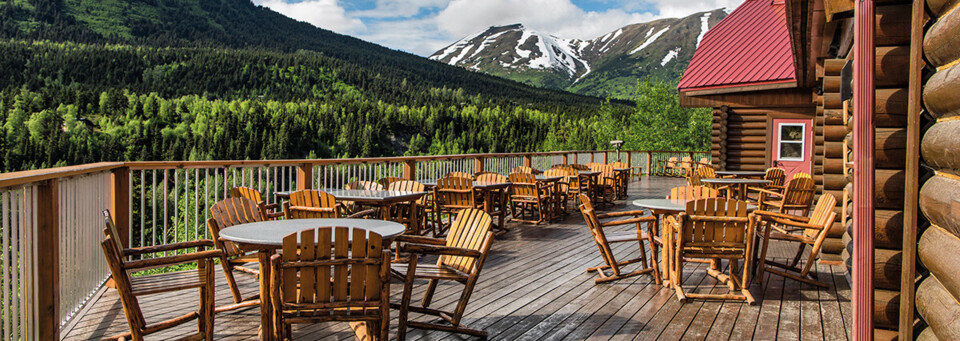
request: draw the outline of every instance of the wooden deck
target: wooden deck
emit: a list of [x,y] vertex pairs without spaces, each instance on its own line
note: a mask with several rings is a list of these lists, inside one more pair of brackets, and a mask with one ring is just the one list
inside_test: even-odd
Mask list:
[[[755,307],[738,302],[697,301],[679,304],[672,290],[655,284],[650,276],[640,276],[608,284],[594,285],[594,274],[586,274],[585,267],[599,265],[601,259],[579,212],[573,212],[562,222],[537,226],[510,224],[512,231],[498,238],[467,308],[464,324],[485,330],[495,340],[596,340],[699,339],[766,340],[783,338],[787,340],[848,339],[851,329],[850,289],[841,267],[817,264],[817,271],[831,286],[823,289],[768,274],[762,285],[754,284],[751,289],[758,301]],[[114,290],[107,290],[81,314],[72,329],[64,332],[67,340],[97,339],[124,332],[127,328],[120,302]],[[259,308],[250,308],[216,315],[216,336],[224,340],[248,340],[256,338],[259,321]],[[141,300],[148,323],[197,308],[196,290],[148,297]],[[345,322],[295,326],[294,337],[305,340],[351,339],[353,334]],[[652,178],[631,184],[630,198],[661,197],[669,188],[684,183],[680,178]],[[699,292],[723,292],[726,288],[704,273],[702,264],[691,264],[684,270],[685,286]],[[461,285],[440,284],[433,305],[448,307],[459,297]],[[418,340],[456,340],[466,337],[440,332],[411,330],[407,337]],[[172,339],[196,329],[195,324],[189,323],[174,330],[147,338],[154,340]],[[217,304],[232,303],[223,276],[217,273]],[[245,295],[256,293],[256,282],[250,275],[238,274]],[[617,244],[613,251],[623,259],[638,252],[635,245]],[[772,247],[771,257],[787,257],[789,251],[782,247]],[[424,289],[421,282],[414,290],[414,303]],[[633,208],[625,201],[612,209],[625,210]],[[395,300],[399,300],[400,285],[391,288]]]

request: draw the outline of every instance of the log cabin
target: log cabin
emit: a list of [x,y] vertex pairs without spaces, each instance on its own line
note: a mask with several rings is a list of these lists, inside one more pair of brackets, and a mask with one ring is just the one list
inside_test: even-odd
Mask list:
[[[712,155],[716,164],[725,169],[759,170],[774,166],[813,173],[820,195],[834,195],[842,204],[819,261],[845,263],[854,289],[854,338],[949,340],[960,339],[960,280],[960,271],[955,255],[960,249],[960,93],[960,0],[783,0],[748,0],[705,35],[678,87],[681,105],[688,107],[710,107],[714,109]],[[800,129],[799,142],[784,141],[783,134]],[[800,153],[788,143],[802,145]]]

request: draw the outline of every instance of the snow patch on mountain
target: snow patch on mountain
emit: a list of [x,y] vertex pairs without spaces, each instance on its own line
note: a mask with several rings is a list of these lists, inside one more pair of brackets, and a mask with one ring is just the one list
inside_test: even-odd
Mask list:
[[[663,34],[668,30],[669,30],[670,26],[668,26],[658,31],[651,36],[650,36],[648,32],[648,37],[643,44],[628,53],[632,55],[642,50],[652,44]],[[651,28],[652,33],[653,28]]]
[[661,66],[664,66],[669,62],[674,59],[678,56],[681,49],[682,48],[678,47],[676,49],[668,51],[668,52],[665,56],[661,62]]
[[602,53],[607,51],[610,44],[612,43],[623,33],[623,29],[621,28],[616,31],[611,39],[608,41],[606,43],[599,51]]
[[709,29],[709,24],[708,24],[711,13],[707,12],[700,18],[701,22],[701,28],[700,33],[697,38],[696,45],[698,47],[705,35]]

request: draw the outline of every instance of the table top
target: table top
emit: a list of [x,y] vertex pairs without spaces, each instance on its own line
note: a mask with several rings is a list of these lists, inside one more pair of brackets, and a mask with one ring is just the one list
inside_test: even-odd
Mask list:
[[741,176],[765,176],[767,172],[763,171],[735,171],[729,170],[727,171],[716,171],[717,176],[718,175]]
[[536,175],[535,179],[537,180],[535,181],[548,182],[553,182],[561,180],[564,177],[560,176],[550,176]]
[[[427,192],[395,191],[371,190],[356,190],[334,189],[321,189],[319,190],[333,195],[337,200],[360,201],[380,201],[393,200],[398,201],[411,200],[415,200],[429,193]],[[279,197],[288,198],[291,192],[289,191],[279,191],[274,193]]]
[[[473,181],[473,187],[481,189],[492,189],[505,188],[510,186],[511,182],[492,182],[482,181],[484,182],[477,181]],[[437,183],[437,180],[421,180],[423,181],[418,181],[426,187],[435,187]]]
[[[667,199],[651,198],[649,199],[641,199],[635,200],[630,204],[643,208],[665,211],[682,212],[686,210],[687,200],[673,199]],[[747,209],[749,211],[753,211],[757,209],[757,205],[748,204]]]
[[[241,244],[274,247],[278,248],[282,246],[282,239],[289,234],[312,228],[325,227],[342,227],[359,228],[380,234],[383,238],[388,239],[399,235],[405,231],[404,225],[395,222],[371,219],[351,219],[347,218],[337,219],[285,219],[242,224],[229,227],[220,231],[220,239],[235,242]],[[349,236],[353,237],[351,232]]]
[[733,178],[704,178],[699,180],[704,183],[721,184],[766,184],[772,182],[769,180],[755,179]]
[[579,175],[584,175],[593,176],[598,175],[602,172],[596,171],[584,170],[580,170],[578,171]]

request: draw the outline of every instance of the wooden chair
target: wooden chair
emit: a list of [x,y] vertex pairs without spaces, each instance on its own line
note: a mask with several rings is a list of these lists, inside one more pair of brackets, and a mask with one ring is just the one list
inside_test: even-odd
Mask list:
[[679,174],[678,161],[678,157],[671,157],[667,160],[660,160],[660,174],[666,176],[678,176]]
[[339,218],[344,214],[344,209],[342,205],[337,204],[335,197],[330,193],[314,190],[302,190],[291,193],[288,201],[284,203],[284,207],[285,219],[333,218]]
[[805,172],[797,172],[799,173],[795,173],[791,179],[806,178],[812,178],[810,174]]
[[[755,215],[748,215],[746,202],[731,199],[717,198],[707,198],[687,202],[686,211],[674,217],[669,217],[665,220],[670,230],[677,231],[676,250],[671,256],[675,257],[674,268],[671,276],[678,299],[684,303],[687,298],[714,299],[730,299],[745,300],[752,305],[755,301],[748,289],[750,270],[750,261],[753,256],[755,225]],[[740,294],[697,294],[684,292],[682,284],[684,262],[689,259],[695,261],[699,259],[726,259],[730,261],[729,276],[712,269],[708,270],[708,274],[729,286],[732,291],[739,290]],[[741,259],[744,263],[741,276],[735,276],[733,270]]]
[[[538,224],[548,219],[551,207],[550,187],[553,185],[538,183],[534,175],[527,173],[513,173],[508,177],[511,184],[509,192],[511,205],[511,211],[513,216],[511,220],[527,223]],[[538,218],[534,220],[532,216],[535,212]]]
[[697,168],[695,173],[702,179],[709,178],[718,178],[716,171],[716,170],[710,167],[700,167],[698,168]]
[[[618,191],[617,195],[618,199],[623,199],[627,198],[627,193],[629,182],[630,173],[629,171],[625,173],[621,172],[616,173],[617,177],[616,177],[618,185]],[[627,163],[618,161],[616,162],[612,162],[608,164],[611,168],[616,169],[630,169],[630,167]]]
[[589,170],[591,169],[586,165],[582,164],[570,164],[569,166],[574,169],[582,171]]
[[[555,193],[549,193],[555,197],[556,205],[555,209],[558,213],[567,214],[566,209],[569,199],[569,193],[570,179],[567,170],[556,168],[544,171],[544,176],[551,177],[560,177],[563,179],[559,181],[559,190],[558,188]],[[549,191],[553,192],[553,190]]]
[[245,265],[259,262],[256,253],[244,250],[234,243],[220,238],[220,230],[236,225],[264,221],[261,211],[257,209],[256,203],[252,200],[244,198],[229,198],[216,203],[210,208],[211,218],[207,219],[206,224],[215,245],[222,253],[219,258],[221,266],[227,281],[234,303],[249,302],[253,304],[258,304],[258,294],[245,300],[242,296],[232,270],[235,270],[259,277],[259,270]]
[[[398,203],[393,206],[394,211],[391,215],[396,218],[396,221],[403,223],[407,226],[407,232],[422,235],[426,229],[425,228],[428,224],[428,214],[432,213],[432,203],[429,202],[425,195],[416,201],[417,212],[412,212],[413,207],[408,203]],[[415,181],[399,180],[390,183],[386,190],[393,191],[420,192],[426,191],[425,186],[421,183]],[[413,221],[414,213],[419,221]]]
[[389,272],[391,253],[383,244],[382,238],[379,234],[360,229],[320,227],[299,232],[299,246],[297,232],[284,237],[282,243],[282,254],[271,256],[271,299],[277,335],[280,340],[288,340],[292,337],[291,325],[297,323],[311,323],[335,321],[367,322],[368,339],[389,340]]
[[511,173],[520,173],[535,174],[539,174],[542,172],[538,170],[531,167],[523,166],[517,166],[519,167],[514,167],[511,171]]
[[755,189],[759,194],[758,206],[760,210],[769,211],[775,211],[779,213],[790,214],[802,216],[807,215],[814,198],[816,190],[814,180],[810,178],[796,178],[787,183],[782,194],[772,191],[760,189]]
[[603,164],[598,164],[590,169],[601,173],[596,177],[596,183],[593,184],[594,193],[594,197],[598,199],[600,204],[613,205],[620,191],[620,182],[612,166]]
[[[198,250],[214,246],[211,240],[201,240],[171,244],[136,248],[123,248],[109,210],[103,210],[105,226],[103,230],[105,237],[101,242],[101,246],[121,301],[130,332],[112,337],[110,339],[130,339],[140,341],[147,335],[178,326],[193,320],[198,320],[198,332],[187,338],[195,340],[214,340],[215,284],[213,273],[213,260],[221,255],[220,250],[211,250],[190,252],[194,247]],[[146,324],[138,298],[143,296],[184,290],[198,288],[200,297],[198,310],[150,325]],[[129,273],[156,268],[194,262],[197,264],[197,269],[137,277],[130,277]],[[128,261],[128,257],[154,255],[169,251],[187,253]]]
[[[420,237],[400,235],[396,238],[399,251],[411,253],[408,264],[394,263],[391,271],[394,277],[404,281],[403,295],[400,303],[392,306],[399,309],[398,339],[404,341],[407,327],[462,333],[487,338],[487,332],[462,327],[461,321],[468,303],[494,239],[494,235],[491,229],[491,217],[480,209],[465,209],[458,212],[446,239]],[[444,311],[430,307],[437,286],[441,280],[462,283],[464,287],[454,311]],[[420,307],[410,305],[414,281],[419,278],[429,280]],[[431,315],[444,319],[442,324],[408,321],[409,312]],[[419,254],[434,255],[439,257],[435,265],[418,264]]]
[[262,194],[258,191],[252,188],[240,186],[242,187],[235,187],[230,189],[231,197],[238,198],[246,198],[254,201],[258,206],[261,212],[261,216],[268,220],[270,220],[283,216],[283,212],[277,212],[280,207],[280,203],[266,204],[262,198]]
[[[763,242],[760,253],[757,280],[761,280],[765,271],[785,277],[822,287],[827,287],[826,283],[819,281],[816,274],[810,272],[821,249],[823,243],[836,217],[834,210],[837,204],[836,199],[833,195],[822,195],[809,217],[798,216],[766,211],[756,211],[757,216],[768,224],[778,224],[785,232],[773,231],[771,227],[764,229]],[[779,263],[765,259],[770,239],[798,243],[798,249],[793,261],[789,264]],[[812,247],[803,268],[798,268],[797,266],[807,245]],[[779,269],[768,269],[768,265]],[[802,232],[797,235],[793,232]]]
[[561,185],[561,189],[565,189],[568,202],[572,200],[577,208],[581,204],[579,195],[582,193],[587,194],[591,193],[592,189],[590,181],[583,181],[579,175],[579,171],[571,167],[567,167],[565,168],[560,168],[563,172],[565,179],[565,183]]
[[682,158],[679,164],[679,168],[680,172],[679,176],[683,177],[687,176],[693,172],[695,167],[694,168],[694,163],[691,157],[687,156]]
[[[590,200],[585,194],[580,194],[580,209],[600,252],[605,265],[588,268],[586,272],[596,271],[600,277],[595,279],[595,283],[603,283],[643,274],[652,273],[656,283],[660,284],[662,280],[658,269],[659,265],[656,259],[657,244],[654,240],[656,217],[652,216],[641,217],[645,212],[641,210],[636,211],[616,212],[597,215]],[[610,243],[636,242],[639,246],[640,257],[618,262],[613,254]],[[621,273],[620,266],[641,262],[641,268],[630,273]],[[610,232],[605,230],[608,226],[635,226],[635,231],[624,231]],[[646,254],[643,243],[646,239],[651,249],[650,266],[648,266]],[[600,218],[633,217],[616,221],[600,222]],[[647,224],[647,232],[643,231],[641,224]],[[612,271],[612,275],[607,275],[604,271],[608,269]]]
[[671,199],[683,200],[688,201],[709,198],[715,198],[719,197],[719,192],[712,188],[704,186],[684,186],[680,187],[671,188],[670,193],[666,198]]
[[779,193],[781,196],[783,191],[785,182],[785,176],[784,169],[775,167],[771,167],[766,170],[764,179],[771,182],[759,187],[753,187],[755,186],[748,187],[748,194],[757,193],[757,197],[759,197],[759,190],[762,189],[768,191],[768,193]]
[[468,179],[472,180],[474,179],[474,175],[466,172],[454,171],[455,172],[450,172],[445,175],[444,177],[459,177]]
[[[486,213],[490,214],[493,217],[497,218],[498,222],[497,227],[503,230],[506,217],[509,211],[508,198],[508,189],[499,190],[491,195],[493,201],[491,204],[491,210]],[[505,176],[496,173],[488,172],[480,172],[475,177],[475,182],[506,183],[510,180]]]
[[394,177],[390,176],[392,177],[384,177],[378,180],[377,183],[383,188],[388,188],[390,184],[394,182],[404,180],[398,177]]
[[[444,235],[452,222],[454,214],[464,209],[481,208],[478,202],[475,190],[471,179],[462,177],[445,177],[437,180],[437,185],[433,188],[434,204],[434,215],[435,219],[434,224],[437,229],[433,231],[434,237]],[[443,223],[443,215],[447,215],[447,222]]]
[[[357,190],[380,191],[384,190],[385,187],[376,182],[368,181],[354,181],[347,183],[344,187],[345,190]],[[366,210],[372,209],[379,213],[378,208],[367,208],[352,201],[342,201],[341,203],[344,214],[352,214]]]

